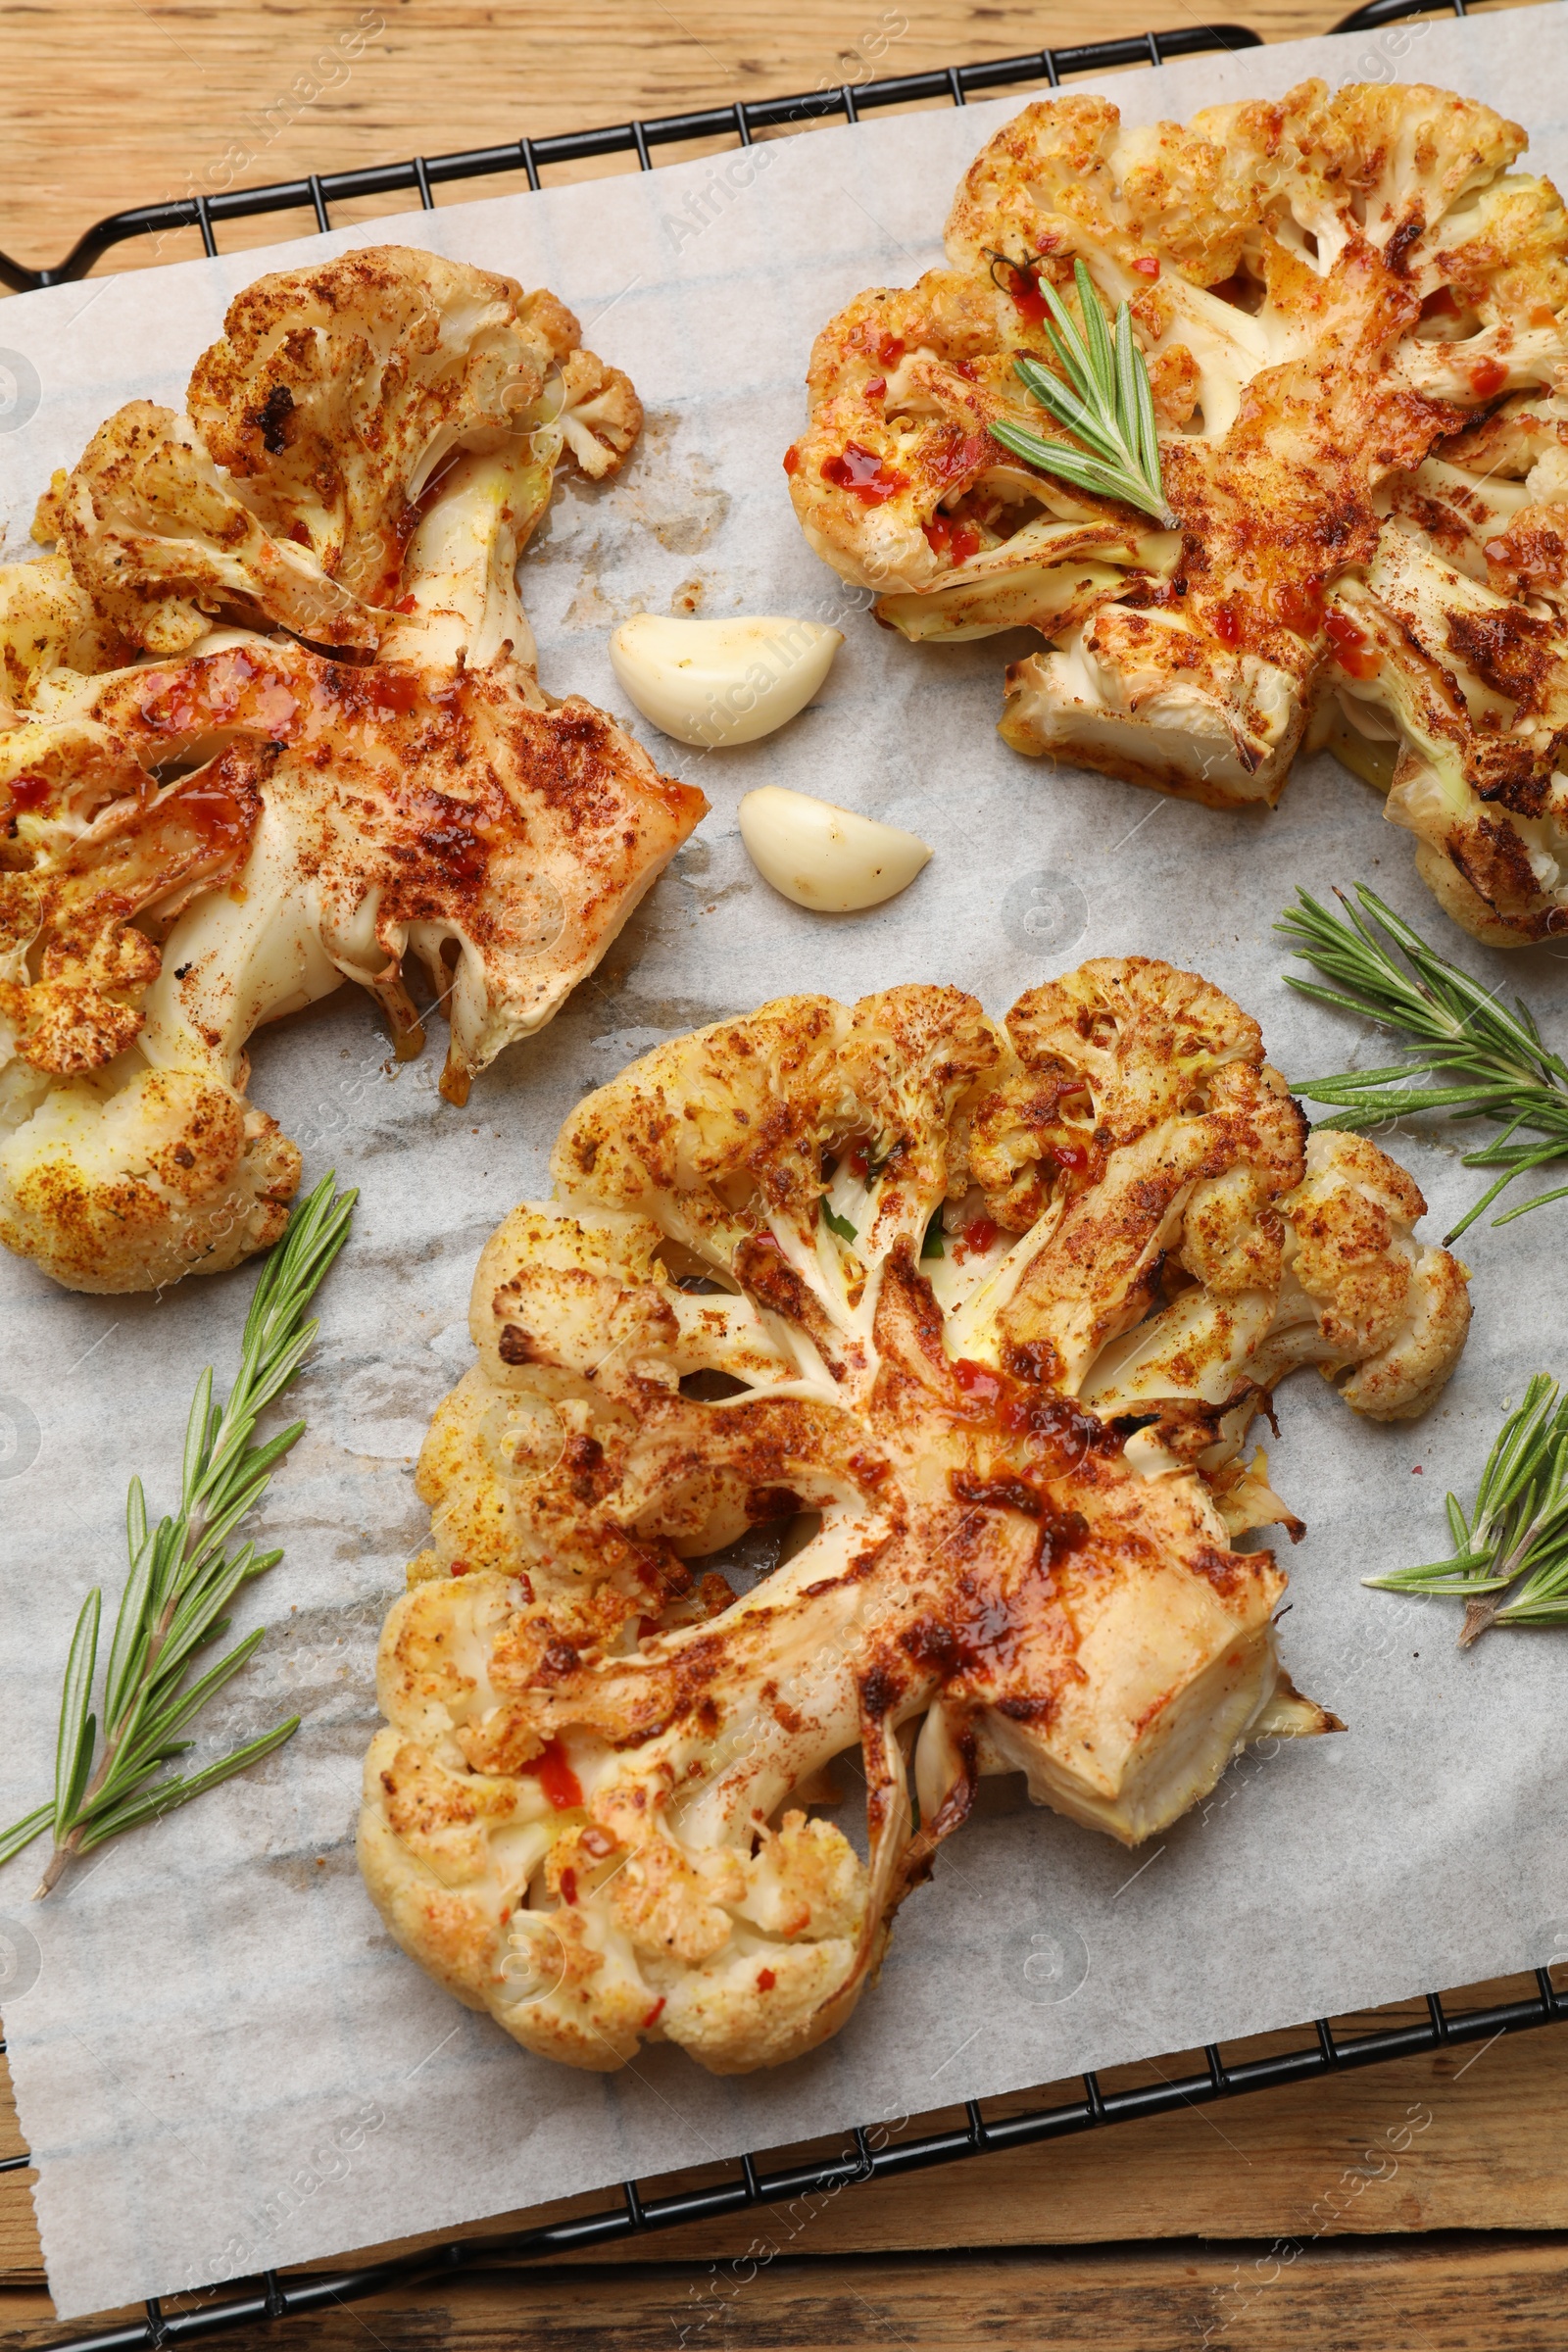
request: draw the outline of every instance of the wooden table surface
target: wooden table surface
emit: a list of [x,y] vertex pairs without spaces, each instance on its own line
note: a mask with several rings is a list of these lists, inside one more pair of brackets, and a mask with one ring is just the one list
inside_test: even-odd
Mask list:
[[[1216,2345],[1228,2352],[1560,2352],[1568,2334],[1568,2031],[1550,2029],[851,2189],[787,2222],[764,2211],[638,2241],[595,2265],[441,2278],[305,2320],[225,2335],[227,2345],[544,2347],[599,2352],[786,2347],[1047,2345],[1136,2352]],[[1200,22],[1188,0],[1063,0],[1051,11],[945,0],[796,0],[788,11],[761,0],[535,0],[514,7],[469,0],[0,0],[6,135],[0,247],[30,266],[56,264],[92,220],[132,204],[530,136],[1130,32]],[[27,2348],[80,2330],[52,2327],[25,2172],[0,2176],[0,2330]],[[1235,17],[1272,40],[1328,30],[1338,12],[1298,0],[1250,0]],[[136,267],[200,251],[193,231],[118,249],[100,268]],[[224,230],[225,249],[262,243],[309,225],[291,219]],[[1347,42],[1347,74],[1368,72],[1363,56],[1387,34]],[[10,2112],[0,2113],[0,2156],[23,2146]],[[401,208],[405,199],[344,211],[344,220]]]

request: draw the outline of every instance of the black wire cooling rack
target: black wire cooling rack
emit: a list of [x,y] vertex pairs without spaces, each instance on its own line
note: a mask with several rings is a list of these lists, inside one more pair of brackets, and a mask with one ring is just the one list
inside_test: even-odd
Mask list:
[[[1082,2097],[986,2119],[978,2102],[966,2102],[964,2124],[871,2143],[872,2126],[854,2129],[842,2153],[766,2171],[758,2156],[744,2155],[734,2176],[715,2182],[645,2198],[632,2180],[599,2210],[519,2232],[483,2232],[359,2267],[260,2276],[195,2291],[176,2310],[151,2298],[137,2320],[54,2343],[50,2352],[147,2352],[238,2326],[318,2311],[415,2278],[594,2249],[627,2237],[765,2205],[835,2194],[849,2185],[1280,2086],[1568,2021],[1568,1997],[1543,1966],[1529,1971],[1537,1991],[1508,2003],[1453,2011],[1429,1992],[1425,2020],[1338,2035],[1328,2019],[1303,2028],[1303,2046],[1227,2062],[1220,2044],[1206,2046],[1202,2072],[1125,2088],[1105,2088],[1093,2071],[1082,2077]],[[1259,34],[1239,25],[1195,25],[771,99],[333,173],[122,211],[88,228],[58,269],[31,270],[0,253],[0,281],[21,292],[80,278],[113,245],[197,226],[209,257],[218,254],[216,226],[227,220],[309,208],[325,234],[334,202],[408,190],[434,210],[434,187],[521,170],[535,191],[549,166],[635,153],[640,170],[653,170],[655,149],[727,135],[748,146],[758,131],[800,128],[838,117],[850,123],[876,110],[946,98],[961,107],[971,96],[1034,81],[1056,87],[1068,76],[1261,44]],[[1435,12],[1431,0],[1369,0],[1332,28],[1337,33],[1366,33]],[[0,2173],[24,2170],[32,2161],[25,2152],[0,2161]],[[1447,0],[1446,14],[1467,16],[1467,0]]]
[[[329,207],[336,202],[408,191],[432,210],[436,186],[520,171],[537,192],[543,171],[556,165],[635,153],[640,169],[651,170],[659,147],[730,136],[746,147],[759,131],[800,128],[841,116],[849,124],[876,110],[946,98],[962,107],[974,95],[1040,80],[1055,88],[1068,76],[1166,62],[1199,53],[1262,46],[1260,35],[1242,25],[1198,25],[1147,33],[771,99],[746,101],[673,116],[377,166],[134,208],[105,218],[85,232],[63,263],[53,269],[30,269],[0,252],[0,282],[18,292],[79,279],[110,247],[139,237],[198,227],[208,257],[218,255],[217,225],[261,215],[310,209],[321,233],[332,227]],[[1370,0],[1332,28],[1338,32],[1375,31],[1399,20],[1434,13],[1434,0]],[[1467,0],[1446,0],[1446,13],[1467,16]]]

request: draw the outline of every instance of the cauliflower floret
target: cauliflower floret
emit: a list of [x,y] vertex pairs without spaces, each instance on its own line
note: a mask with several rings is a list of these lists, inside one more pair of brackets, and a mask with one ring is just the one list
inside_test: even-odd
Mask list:
[[1271,1189],[1271,1279],[1222,1287],[1204,1278],[1192,1247],[1196,1202],[1189,1209],[1181,1262],[1199,1281],[1103,1356],[1085,1391],[1100,1412],[1161,1412],[1161,1425],[1146,1442],[1169,1444],[1188,1454],[1196,1443],[1206,1474],[1229,1470],[1259,1396],[1300,1363],[1316,1362],[1353,1409],[1377,1421],[1414,1419],[1436,1398],[1453,1369],[1468,1330],[1470,1306],[1464,1270],[1446,1250],[1417,1242],[1411,1229],[1427,1207],[1418,1189],[1399,1166],[1364,1138],[1321,1128],[1306,1137],[1301,1181]]
[[35,710],[53,701],[62,688],[68,695],[80,673],[95,671],[124,658],[129,649],[103,626],[90,599],[76,581],[64,555],[49,555],[27,564],[0,566],[0,727],[10,723],[15,713]]
[[[576,1108],[556,1142],[557,1200],[515,1209],[481,1257],[469,1316],[479,1360],[438,1411],[417,1473],[433,1532],[381,1641],[381,1731],[367,1761],[360,1851],[368,1888],[402,1946],[531,2050],[602,2071],[668,2039],[719,2074],[786,2062],[839,2029],[876,1968],[898,1903],[969,1810],[982,1774],[1023,1771],[1035,1799],[1133,1843],[1174,1821],[1248,1740],[1339,1729],[1281,1673],[1271,1623],[1286,1582],[1267,1551],[1234,1551],[1232,1535],[1292,1518],[1244,1438],[1278,1379],[1300,1361],[1349,1373],[1348,1400],[1377,1418],[1421,1409],[1457,1358],[1468,1313],[1461,1269],[1409,1233],[1423,1203],[1400,1169],[1361,1139],[1309,1138],[1248,1015],[1199,977],[1131,957],[1096,960],[1022,999],[1003,1025],[956,989],[895,987],[849,1008],[820,996],[786,999],[656,1049]],[[838,1826],[808,1814],[827,1763],[856,1750],[868,1788],[865,1859]],[[773,1527],[776,1565],[739,1598],[711,1563]]]
[[1463,1344],[1471,1314],[1463,1271],[1446,1250],[1417,1243],[1411,1230],[1427,1206],[1415,1183],[1364,1137],[1322,1128],[1307,1139],[1305,1179],[1284,1204],[1291,1239],[1284,1285],[1262,1355],[1268,1362],[1317,1361],[1331,1379],[1349,1371],[1339,1391],[1350,1406],[1374,1420],[1411,1420],[1424,1411],[1443,1388]]
[[[149,1066],[129,1050],[85,1076],[53,1084],[24,1057],[0,1070],[0,1240],[70,1288],[91,1291],[163,1288],[192,1271],[221,1272],[280,1238],[300,1176],[300,1153],[271,1119],[223,1086],[189,1072]],[[0,999],[0,1047],[9,1014]]]
[[641,429],[644,412],[628,377],[583,349],[572,349],[562,367],[559,423],[567,449],[582,472],[592,479],[602,479],[615,471]]
[[[612,471],[636,435],[642,415],[628,381],[580,349],[576,321],[552,294],[525,295],[514,280],[409,249],[373,246],[311,270],[263,277],[237,297],[226,316],[224,336],[197,363],[188,399],[197,431],[256,513],[280,536],[301,535],[325,571],[372,603],[392,601],[413,510],[448,456],[459,448],[490,455],[510,443],[527,442],[547,476],[566,438],[579,465],[592,443],[591,473]],[[610,401],[604,425],[565,423],[576,405]]]
[[1076,97],[1028,107],[1000,132],[970,167],[949,217],[948,254],[955,267],[977,272],[998,249],[1009,254],[1063,251],[1089,242],[1128,267],[1154,245],[1195,283],[1204,286],[1234,273],[1256,217],[1257,199],[1245,171],[1237,172],[1222,141],[1171,122],[1123,132],[1118,108],[1100,98]]
[[222,338],[199,360],[188,386],[188,416],[132,401],[102,426],[78,465],[41,499],[33,535],[57,540],[102,621],[155,655],[183,653],[220,617],[278,624],[313,644],[373,650],[401,597],[409,538],[418,529],[427,491],[462,453],[507,461],[510,542],[514,560],[548,501],[554,469],[564,455],[595,478],[615,469],[636,438],[642,412],[628,379],[581,348],[575,319],[551,294],[524,295],[515,281],[404,248],[367,248],[317,269],[266,276],[234,300]]
[[371,650],[380,624],[344,586],[328,578],[309,550],[271,535],[221,476],[187,419],[143,400],[123,406],[99,429],[56,501],[60,548],[100,617],[130,644],[163,656],[184,652],[212,627],[213,615],[224,611],[254,624],[271,620],[312,641]]
[[[403,970],[410,956],[422,967],[451,1023],[442,1092],[456,1103],[500,1050],[544,1025],[598,958],[708,805],[701,794],[661,775],[637,744],[589,703],[544,697],[514,578],[518,554],[548,498],[563,436],[552,421],[522,433],[476,425],[479,393],[525,346],[538,397],[576,326],[552,297],[519,306],[512,283],[435,264],[423,313],[416,296],[425,257],[392,254],[358,274],[267,280],[268,310],[297,371],[327,295],[368,282],[385,298],[381,391],[405,442],[374,492],[353,449],[323,547],[335,565],[393,515],[404,593],[394,613],[371,613],[305,548],[269,532],[183,420],[140,403],[121,412],[49,502],[63,552],[0,573],[0,636],[11,702],[0,710],[0,1235],[73,1288],[135,1291],[230,1264],[274,1237],[299,1172],[299,1152],[246,1099],[251,1032],[353,979],[379,999],[406,1055],[423,1042]],[[370,618],[373,662],[332,660],[322,608]],[[444,432],[488,442],[457,454],[412,511],[397,467],[445,452]],[[176,645],[182,658],[118,669],[106,612],[135,643]],[[298,637],[210,626],[207,603],[287,619]],[[400,316],[434,378],[416,394],[393,329]],[[440,351],[413,331],[426,312],[445,320]],[[307,323],[288,330],[291,285]]]
[[[1407,763],[1388,813],[1421,835],[1420,870],[1453,913],[1490,940],[1528,939],[1568,913],[1567,834],[1536,805],[1559,762],[1556,707],[1521,698],[1514,637],[1556,643],[1568,582],[1568,471],[1556,434],[1557,379],[1568,363],[1568,217],[1549,181],[1511,172],[1525,134],[1486,108],[1430,86],[1328,88],[1314,80],[1280,100],[1212,108],[1180,124],[1126,131],[1108,101],[1076,94],[1031,105],[989,143],[966,173],[948,223],[948,269],[904,291],[863,294],[817,336],[808,381],[811,422],[786,458],[795,509],[813,547],[848,579],[882,589],[877,615],[917,642],[1033,626],[1050,647],[1010,666],[1001,730],[1009,744],[1215,806],[1273,805],[1300,749],[1325,745],[1386,792],[1401,749],[1425,771],[1431,747],[1405,724],[1397,686],[1364,682],[1401,663],[1359,609],[1399,532],[1430,531],[1449,563],[1492,593],[1476,632],[1463,595],[1441,582],[1421,653],[1438,669],[1451,608],[1458,665],[1494,691],[1451,727],[1473,771],[1486,754],[1528,778],[1494,805],[1491,779],[1447,762],[1440,795]],[[1079,262],[1107,317],[1125,302],[1150,371],[1165,494],[1180,531],[1080,492],[1002,452],[990,432],[1004,420],[1061,437],[1016,376],[1020,356],[1052,366],[1042,287],[1054,285],[1074,310]],[[1537,428],[1529,465],[1495,466],[1483,449],[1501,395],[1527,398]]]
[[845,1007],[824,997],[786,998],[736,1023],[718,1023],[657,1049],[590,1101],[558,1139],[552,1170],[568,1200],[606,1201],[657,1215],[666,1231],[780,1319],[776,1328],[803,1367],[854,1383],[872,1376],[876,1275],[900,1242],[919,1248],[933,1201],[948,1188],[955,1112],[995,1063],[999,1048],[994,1029],[971,1000],[956,990],[905,988]]

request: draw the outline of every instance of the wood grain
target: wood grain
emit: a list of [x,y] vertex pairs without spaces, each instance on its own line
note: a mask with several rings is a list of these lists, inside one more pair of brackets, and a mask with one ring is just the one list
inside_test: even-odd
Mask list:
[[[0,247],[32,267],[56,265],[89,223],[129,206],[555,132],[1040,49],[1206,21],[1192,0],[1060,0],[1048,14],[1011,0],[976,7],[941,0],[798,0],[787,10],[757,0],[533,0],[523,7],[467,0],[0,0],[7,136],[0,209]],[[1273,40],[1326,31],[1345,10],[1341,0],[1247,0],[1234,17]],[[195,256],[202,248],[192,230],[120,247],[99,271]],[[225,226],[222,246],[238,251],[309,228],[309,214]],[[345,221],[408,207],[408,196],[343,208]],[[1347,74],[1363,70],[1367,39],[1347,60]]]
[[[0,2174],[0,2284],[40,2282],[43,2276],[41,2251],[32,2212],[29,2184],[35,2176],[31,2172]],[[17,2118],[8,2066],[0,2058],[0,2159],[23,2153],[26,2145]]]
[[[1468,2235],[1414,2244],[1379,2240],[1278,2252],[1249,2244],[992,2253],[964,2258],[875,2256],[785,2259],[760,2268],[717,2296],[707,2269],[645,2265],[609,2272],[579,2268],[538,2282],[514,2275],[432,2280],[416,2304],[405,2289],[323,2311],[284,2327],[240,2328],[216,2339],[233,2352],[271,2352],[291,2341],[317,2352],[1561,2352],[1568,2288],[1568,2245],[1560,2238]],[[0,2327],[17,2352],[41,2352],[64,2332],[48,2324],[41,2298],[15,2291],[0,2297]]]

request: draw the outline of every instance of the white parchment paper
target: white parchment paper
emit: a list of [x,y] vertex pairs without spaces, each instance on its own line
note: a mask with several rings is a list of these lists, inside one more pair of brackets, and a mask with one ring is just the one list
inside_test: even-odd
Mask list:
[[[817,705],[771,742],[704,758],[638,730],[714,808],[602,970],[538,1042],[506,1054],[460,1114],[434,1093],[442,1046],[394,1075],[372,1006],[353,989],[259,1040],[254,1094],[305,1147],[308,1185],[330,1164],[363,1189],[355,1240],[321,1298],[322,1340],[298,1396],[310,1432],[277,1480],[265,1524],[287,1555],[240,1614],[273,1631],[216,1713],[210,1751],[297,1708],[302,1732],[264,1767],[105,1854],[35,1907],[36,1848],[0,1880],[2,2001],[52,2288],[69,2316],[662,2170],[1514,1969],[1546,1958],[1568,1901],[1562,1636],[1499,1634],[1460,1658],[1453,1609],[1364,1592],[1359,1575],[1442,1548],[1441,1492],[1473,1480],[1503,1404],[1541,1363],[1561,1365],[1564,1209],[1466,1239],[1479,1314],[1466,1362],[1435,1414],[1409,1429],[1360,1425],[1308,1374],[1286,1390],[1273,1476],[1311,1529],[1294,1554],[1282,1648],[1298,1683],[1346,1717],[1349,1734],[1246,1760],[1151,1852],[1137,1855],[998,1790],[903,1911],[881,1982],[833,2044],[778,2074],[720,2083],[669,2049],[606,2080],[537,2061],[447,1998],[390,1944],[359,1883],[351,1844],[378,1626],[426,1525],[411,1482],[428,1415],[470,1359],[465,1309],[477,1250],[514,1201],[542,1192],[555,1127],[580,1094],[669,1034],[799,986],[854,996],[900,979],[958,982],[1000,1013],[1023,988],[1092,953],[1145,952],[1201,969],[1261,1017],[1274,1059],[1295,1074],[1386,1054],[1373,1039],[1289,995],[1271,924],[1293,893],[1365,877],[1473,967],[1526,990],[1555,1040],[1568,1030],[1568,973],[1551,954],[1490,956],[1445,926],[1373,797],[1331,761],[1303,763],[1273,815],[1224,815],[1015,757],[995,736],[1003,668],[1023,639],[916,650],[881,629],[808,552],[792,518],[779,458],[801,420],[809,339],[848,297],[932,267],[956,179],[1019,99],[803,135],[656,173],[411,215],[331,240],[404,239],[555,287],[643,393],[651,423],[623,481],[563,492],[523,567],[546,684],[621,710],[605,644],[615,619],[700,589],[703,609],[836,617],[848,640]],[[172,1498],[194,1374],[232,1363],[253,1271],[187,1283],[160,1300],[74,1298],[11,1257],[0,1263],[0,1525],[5,1619],[0,1820],[29,1809],[49,1788],[58,1691],[73,1620],[89,1585],[119,1587],[125,1480],[141,1470],[155,1510]],[[21,555],[35,495],[118,402],[140,393],[172,403],[234,292],[266,269],[320,259],[316,238],[272,250],[26,295],[0,305],[0,356],[39,402],[0,445],[0,516]],[[1527,123],[1534,167],[1568,175],[1564,19],[1549,7],[1484,21],[1203,58],[1102,85],[1137,121],[1324,76],[1449,82]],[[859,917],[810,917],[755,879],[733,823],[740,793],[766,780],[817,793],[921,832],[936,856],[902,898]],[[1446,1145],[1402,1140],[1441,1232],[1479,1187]]]

